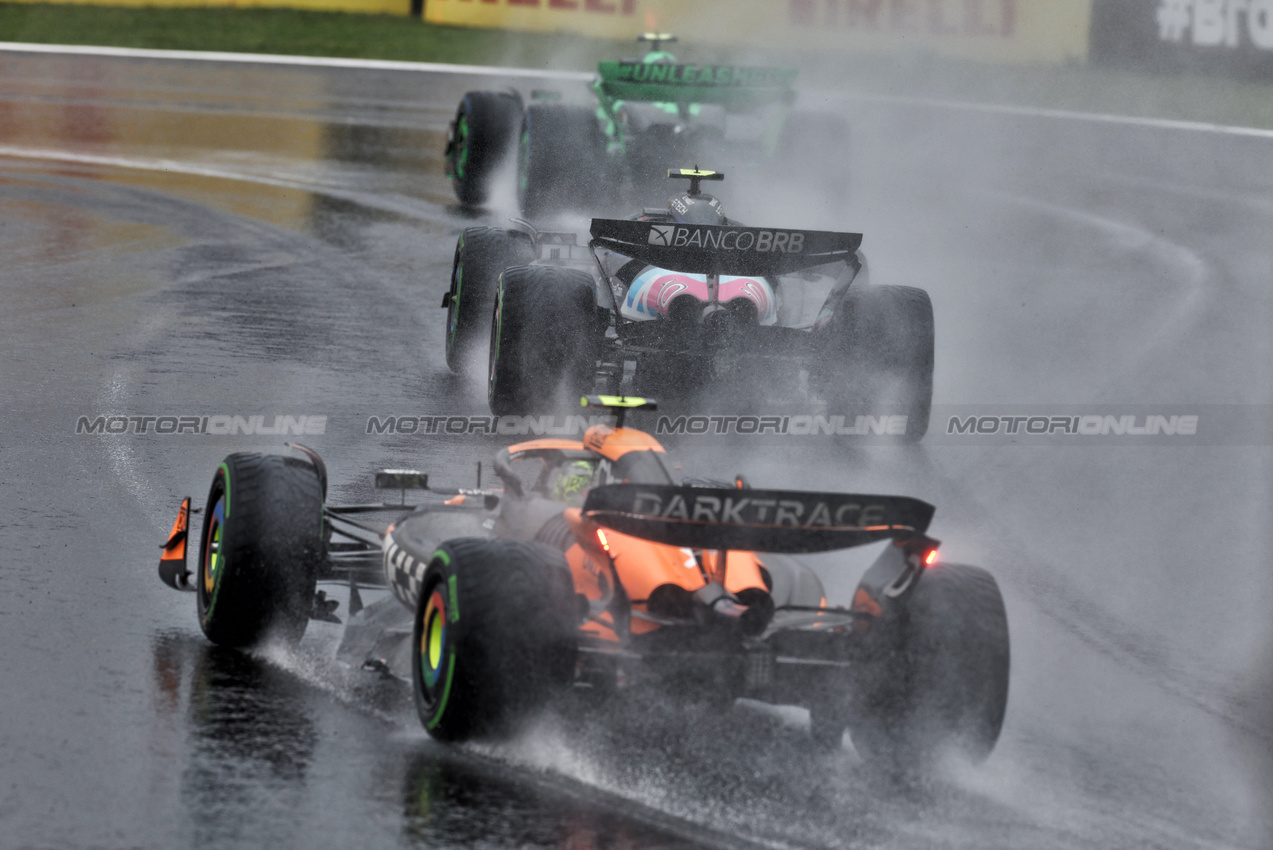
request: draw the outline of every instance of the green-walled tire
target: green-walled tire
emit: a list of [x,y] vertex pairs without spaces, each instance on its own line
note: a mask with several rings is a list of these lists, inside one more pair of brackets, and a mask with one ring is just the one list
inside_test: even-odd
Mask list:
[[237,453],[227,456],[215,473],[205,511],[196,582],[197,611],[201,628],[209,640],[221,646],[248,647],[273,637],[293,644],[302,637],[312,611],[317,575],[325,556],[322,485],[316,468],[307,460],[279,455]]
[[496,173],[513,151],[521,125],[522,103],[516,93],[499,91],[474,91],[466,93],[460,102],[452,124],[445,153],[446,174],[451,179],[456,196],[463,206],[480,207],[491,198]]
[[413,692],[418,715],[427,732],[437,740],[452,741],[507,735],[572,682],[576,663],[578,609],[571,572],[561,552],[540,544],[506,539],[460,538],[444,542],[429,558],[416,608],[412,647]]

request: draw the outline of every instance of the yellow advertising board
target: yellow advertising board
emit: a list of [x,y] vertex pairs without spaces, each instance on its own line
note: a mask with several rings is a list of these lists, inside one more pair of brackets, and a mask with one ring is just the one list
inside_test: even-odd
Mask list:
[[1055,63],[1086,60],[1092,0],[425,0],[425,18],[429,23],[540,32],[567,32],[625,40],[645,31],[669,31],[689,42],[848,52],[917,52],[1001,63]]
[[[283,8],[315,11],[411,15],[411,0],[55,0],[59,3],[124,7],[249,8]],[[50,0],[14,0],[20,2],[42,3]]]

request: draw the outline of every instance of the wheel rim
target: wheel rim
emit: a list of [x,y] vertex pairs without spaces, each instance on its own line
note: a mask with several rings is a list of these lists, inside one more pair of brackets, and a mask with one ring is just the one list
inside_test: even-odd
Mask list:
[[449,304],[449,317],[448,340],[453,346],[458,334],[459,304],[462,294],[462,281],[463,267],[461,262],[456,264],[454,276],[454,289]]
[[215,603],[220,580],[225,568],[225,555],[223,551],[223,531],[227,514],[228,494],[223,478],[219,478],[218,483],[220,491],[210,512],[205,532],[200,561],[200,575],[198,588],[205,612],[204,619],[211,617]]
[[456,178],[461,180],[465,178],[469,153],[469,130],[467,114],[462,112],[457,121],[455,133],[456,154],[454,167]]
[[435,690],[441,677],[442,667],[445,657],[446,635],[446,606],[440,587],[435,588],[428,599],[423,617],[423,626],[421,632],[420,665],[426,695],[430,703],[436,702]]
[[222,556],[220,550],[222,525],[224,520],[224,500],[219,500],[216,506],[205,551],[205,562],[204,589],[209,595],[214,592],[220,572]]
[[488,404],[492,405],[496,402],[497,386],[497,375],[500,352],[500,347],[502,315],[503,278],[501,274],[496,297],[492,327],[488,381]]

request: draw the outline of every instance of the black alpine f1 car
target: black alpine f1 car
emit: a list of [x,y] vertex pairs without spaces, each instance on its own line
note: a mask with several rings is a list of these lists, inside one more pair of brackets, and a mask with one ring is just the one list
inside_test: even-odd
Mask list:
[[464,94],[450,127],[445,153],[446,172],[462,205],[481,206],[490,200],[502,175],[515,178],[517,201],[522,213],[530,218],[551,217],[567,210],[594,210],[613,199],[638,200],[657,186],[667,162],[717,162],[733,167],[754,166],[786,180],[817,173],[817,187],[842,196],[846,190],[848,123],[837,114],[795,110],[797,69],[738,65],[682,64],[663,47],[676,37],[652,32],[638,37],[651,47],[642,58],[599,63],[597,76],[586,88],[575,91],[534,90],[526,102],[517,90],[478,90]]
[[872,432],[918,441],[927,430],[933,386],[934,322],[930,297],[920,288],[871,284],[859,234],[740,226],[725,216],[719,200],[701,191],[701,182],[724,179],[720,171],[670,170],[667,177],[689,180],[689,190],[672,197],[665,208],[646,208],[628,220],[592,219],[590,233],[545,232],[518,218],[511,229],[468,227],[458,239],[449,288],[441,302],[447,310],[446,359],[452,370],[463,371],[467,354],[488,338],[488,403],[495,415],[547,412],[596,389],[673,398],[728,398],[732,393],[819,404],[832,413],[867,415]]
[[[185,567],[190,498],[183,502],[160,564],[160,577],[173,588],[194,592],[201,629],[216,644],[240,648],[272,639],[298,641],[311,618],[337,621],[337,602],[318,587],[347,586],[349,603],[339,657],[365,669],[411,683],[420,720],[433,737],[453,741],[508,733],[568,688],[598,696],[645,691],[729,706],[740,697],[808,708],[814,740],[838,749],[846,729],[864,760],[916,768],[953,749],[976,761],[989,755],[999,735],[1008,694],[1009,641],[1003,601],[994,578],[982,569],[939,561],[938,542],[927,535],[934,506],[908,497],[750,488],[746,481],[675,480],[662,446],[649,435],[623,425],[624,412],[654,406],[641,398],[592,398],[586,403],[617,413],[617,426],[595,425],[580,440],[540,439],[503,448],[494,458],[495,488],[464,489],[436,487],[418,470],[382,470],[376,486],[402,491],[401,502],[338,506],[326,502],[327,470],[315,452],[297,445],[298,456],[231,453],[217,469],[207,498],[195,569]],[[888,543],[844,604],[829,603],[818,575],[800,556],[883,541]],[[427,490],[434,497],[407,505],[407,489]],[[364,605],[364,592],[381,598]]]

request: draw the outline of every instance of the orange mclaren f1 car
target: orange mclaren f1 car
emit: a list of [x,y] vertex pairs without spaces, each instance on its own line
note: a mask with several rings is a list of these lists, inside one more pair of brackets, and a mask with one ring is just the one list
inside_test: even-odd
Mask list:
[[[471,489],[433,488],[421,471],[388,469],[377,473],[377,487],[403,490],[401,504],[326,505],[327,470],[315,452],[296,445],[298,456],[233,453],[217,468],[207,500],[196,570],[186,568],[186,531],[191,510],[186,498],[160,563],[160,576],[171,587],[195,592],[201,629],[217,645],[248,646],[272,637],[298,641],[310,619],[336,620],[336,604],[318,585],[346,584],[350,596],[340,657],[356,665],[411,681],[420,720],[433,737],[453,741],[506,733],[569,687],[605,695],[640,687],[719,701],[746,698],[807,707],[815,740],[838,748],[845,730],[866,760],[916,765],[952,748],[977,761],[989,755],[998,738],[1008,697],[1009,642],[1003,601],[994,578],[982,569],[938,561],[936,541],[926,535],[934,507],[909,497],[756,489],[743,481],[676,480],[662,445],[623,422],[626,411],[654,407],[642,399],[591,396],[584,404],[610,410],[618,424],[592,426],[581,440],[539,439],[502,449],[493,461],[499,487]],[[889,541],[862,578],[849,605],[829,605],[817,573],[796,556]],[[441,498],[406,505],[406,489],[423,489]],[[373,585],[389,590],[365,606],[362,595]],[[396,514],[387,525],[367,521],[376,515]]]

